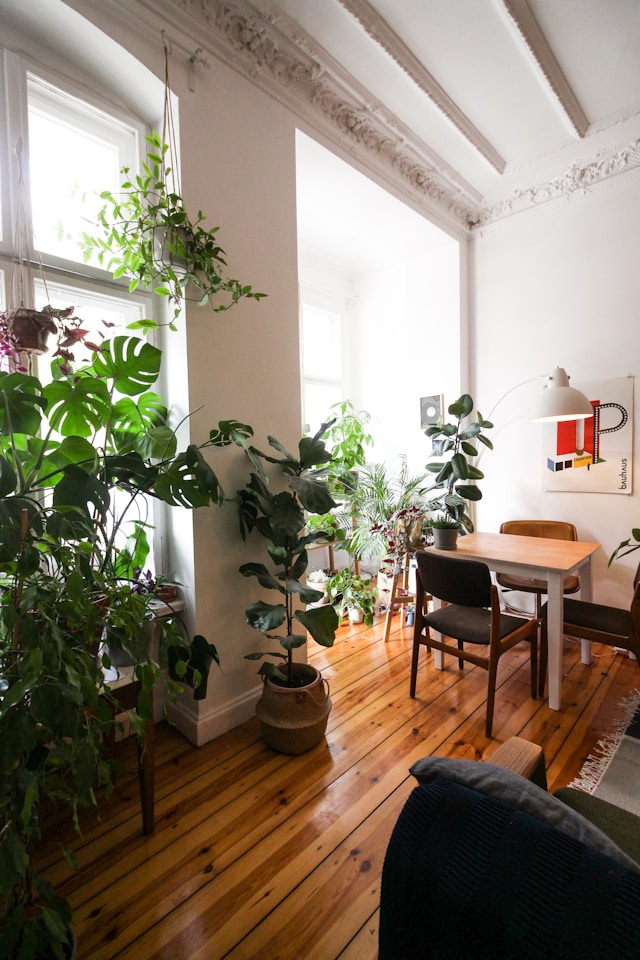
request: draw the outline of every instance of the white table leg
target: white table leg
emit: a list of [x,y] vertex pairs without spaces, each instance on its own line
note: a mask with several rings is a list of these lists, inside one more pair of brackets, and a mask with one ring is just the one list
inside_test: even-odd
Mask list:
[[564,598],[563,589],[563,575],[557,572],[547,571],[548,593],[547,621],[548,641],[548,686],[549,690],[548,705],[552,710],[560,710],[561,702],[562,658],[563,638],[562,634]]
[[[579,572],[580,578],[580,598],[585,601],[592,602],[592,571],[591,558],[588,558],[587,562],[583,565]],[[587,640],[581,639],[581,662],[587,665],[591,663],[591,642]]]
[[[432,650],[435,669],[444,670],[444,655],[443,651],[436,649]],[[434,597],[432,602],[433,604],[433,609],[439,609],[442,605],[442,601],[439,599]],[[434,631],[434,638],[441,641],[442,637],[440,633]]]

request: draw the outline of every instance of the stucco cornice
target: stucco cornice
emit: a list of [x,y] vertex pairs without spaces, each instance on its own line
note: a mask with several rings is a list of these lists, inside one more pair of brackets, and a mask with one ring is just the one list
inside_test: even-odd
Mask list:
[[[193,43],[193,49],[204,49],[236,70],[380,177],[399,193],[452,227],[467,231],[546,202],[586,192],[609,178],[640,166],[638,141],[612,148],[592,159],[572,163],[562,175],[515,190],[506,197],[487,205],[478,192],[407,128],[319,46],[316,41],[274,7],[269,0],[137,0],[156,26],[161,19]],[[363,16],[370,5],[347,0],[343,4]],[[385,41],[391,42],[381,25],[369,24]]]

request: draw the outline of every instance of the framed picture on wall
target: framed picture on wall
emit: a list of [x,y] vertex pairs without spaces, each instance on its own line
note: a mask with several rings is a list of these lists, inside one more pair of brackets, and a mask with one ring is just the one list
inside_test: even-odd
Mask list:
[[438,423],[442,415],[444,399],[442,395],[430,395],[420,399],[420,404],[421,426],[423,430],[432,425]]
[[543,489],[553,491],[632,494],[633,446],[633,412],[634,386],[632,377],[586,382],[575,385],[590,399],[593,409],[593,417],[583,420],[544,424],[543,443],[544,474]]

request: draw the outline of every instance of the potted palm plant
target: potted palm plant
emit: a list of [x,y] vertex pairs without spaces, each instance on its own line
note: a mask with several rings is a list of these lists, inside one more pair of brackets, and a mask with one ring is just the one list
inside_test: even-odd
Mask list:
[[[330,455],[320,437],[325,428],[325,424],[314,437],[303,437],[299,442],[297,455],[290,454],[276,438],[269,437],[269,445],[281,455],[276,458],[251,446],[245,448],[254,468],[247,486],[238,493],[241,528],[245,540],[255,530],[265,538],[269,563],[251,562],[241,565],[240,572],[244,577],[255,578],[262,588],[275,591],[278,596],[274,604],[255,599],[246,610],[245,617],[248,624],[269,639],[277,641],[280,649],[251,653],[246,659],[263,660],[259,672],[263,679],[262,695],[256,709],[265,743],[277,751],[290,754],[302,753],[319,743],[324,735],[331,705],[327,690],[318,671],[310,665],[294,661],[294,652],[307,642],[307,631],[315,641],[324,646],[332,646],[339,621],[332,604],[323,604],[305,609],[301,605],[318,603],[324,594],[303,582],[308,563],[307,546],[324,536],[324,531],[305,532],[305,514],[325,514],[335,506],[325,481],[317,470],[330,462]],[[286,484],[286,489],[272,489],[263,464],[275,464]]]
[[109,788],[111,776],[104,745],[116,706],[96,653],[104,625],[134,655],[141,692],[137,710],[131,713],[132,729],[141,731],[151,706],[150,691],[165,666],[171,671],[170,691],[179,683],[193,687],[196,698],[205,695],[208,670],[217,659],[216,648],[200,635],[189,639],[175,616],[161,619],[161,651],[156,661],[137,642],[152,594],[139,591],[128,572],[130,563],[142,565],[144,555],[139,534],[136,547],[124,549],[119,538],[141,497],[151,497],[190,508],[223,503],[224,493],[201,448],[246,442],[251,428],[233,421],[220,424],[203,445],[179,450],[167,407],[153,388],[160,373],[161,351],[136,337],[121,336],[105,343],[88,364],[68,372],[62,357],[52,363],[53,380],[46,384],[22,371],[0,373],[0,956],[8,958],[63,956],[70,917],[69,906],[36,871],[34,853],[43,837],[47,804],[95,805],[97,787]]

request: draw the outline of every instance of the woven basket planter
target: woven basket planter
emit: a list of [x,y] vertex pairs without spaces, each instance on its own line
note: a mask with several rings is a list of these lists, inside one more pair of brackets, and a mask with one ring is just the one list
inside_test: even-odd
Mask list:
[[294,670],[297,678],[304,681],[303,685],[290,688],[279,685],[268,678],[264,679],[263,692],[256,708],[256,714],[260,722],[262,737],[266,745],[278,752],[291,755],[301,754],[315,747],[324,736],[331,707],[328,684],[314,667],[304,664],[294,664]]

